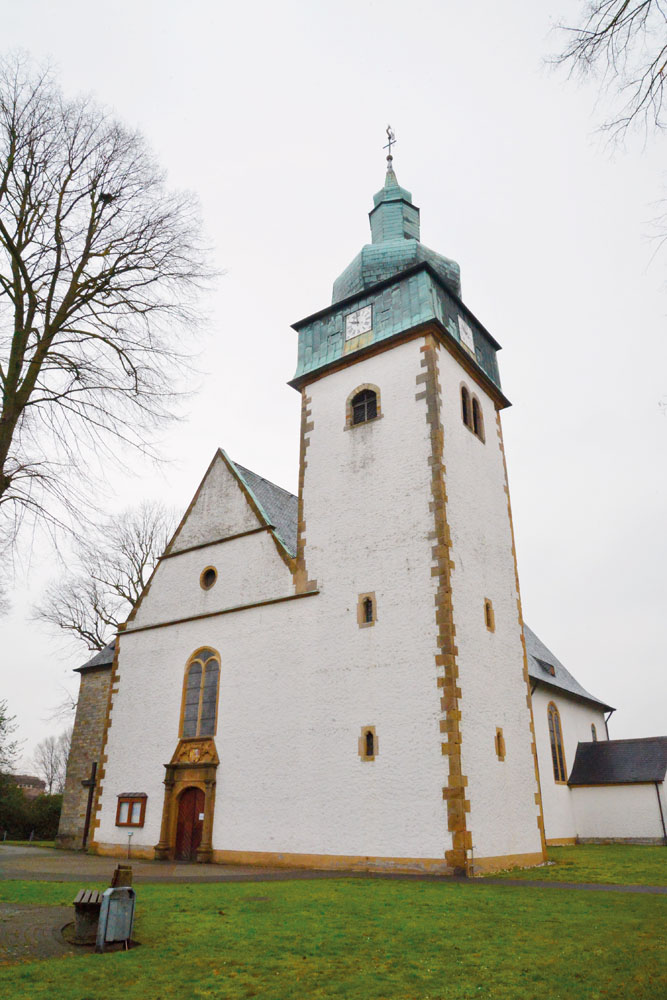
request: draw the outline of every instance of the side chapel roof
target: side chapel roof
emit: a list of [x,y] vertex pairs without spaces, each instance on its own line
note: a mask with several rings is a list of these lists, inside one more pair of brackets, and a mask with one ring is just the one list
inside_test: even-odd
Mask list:
[[667,736],[579,743],[568,785],[591,785],[659,782],[664,781],[667,770]]
[[113,640],[102,649],[95,653],[92,657],[79,667],[75,669],[79,672],[83,672],[92,669],[109,666],[113,664],[115,648],[115,640]]
[[535,634],[528,625],[524,623],[524,632],[528,662],[528,672],[531,679],[552,688],[596,704],[608,711],[613,710],[611,706],[597,698],[584,689],[573,676]]

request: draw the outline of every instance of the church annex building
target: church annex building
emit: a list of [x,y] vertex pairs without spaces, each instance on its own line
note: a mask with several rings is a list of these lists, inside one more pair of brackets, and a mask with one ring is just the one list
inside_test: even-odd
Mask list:
[[605,838],[653,842],[665,841],[667,738],[609,741],[606,722],[613,709],[583,688],[523,622],[500,415],[509,403],[501,389],[495,339],[461,300],[459,266],[420,243],[419,210],[397,180],[390,155],[386,178],[370,213],[372,239],[334,283],[332,304],[298,322],[298,365],[291,384],[302,396],[298,498],[217,452],[143,594],[114,642],[80,668],[81,686],[59,838],[61,844],[106,854],[138,857],[331,868],[471,873],[543,862],[546,843]]

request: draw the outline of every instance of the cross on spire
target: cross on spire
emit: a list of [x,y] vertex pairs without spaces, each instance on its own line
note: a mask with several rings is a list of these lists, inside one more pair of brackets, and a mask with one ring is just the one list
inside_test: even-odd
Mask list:
[[383,148],[388,150],[387,160],[390,165],[393,158],[392,153],[392,146],[396,141],[395,134],[390,125],[388,125],[386,129],[386,133],[388,138],[388,142]]

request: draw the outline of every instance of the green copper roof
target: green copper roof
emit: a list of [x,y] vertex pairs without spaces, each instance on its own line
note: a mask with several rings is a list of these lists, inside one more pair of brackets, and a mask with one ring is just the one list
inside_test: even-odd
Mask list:
[[431,250],[419,242],[420,232],[419,210],[412,202],[411,192],[400,186],[393,168],[392,158],[388,157],[388,166],[383,188],[373,196],[374,206],[369,215],[373,243],[365,245],[352,262],[334,282],[332,302],[335,303],[370,288],[375,284],[417,264],[425,262],[431,265],[449,288],[459,297],[461,293],[459,264]]

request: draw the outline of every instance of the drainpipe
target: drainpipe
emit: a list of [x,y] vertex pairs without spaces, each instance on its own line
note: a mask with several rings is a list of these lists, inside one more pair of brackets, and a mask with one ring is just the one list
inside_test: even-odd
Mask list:
[[610,740],[608,726],[608,722],[615,709],[611,709],[608,714],[608,715],[604,717],[605,728],[606,732],[607,740]]
[[654,782],[658,799],[658,802],[663,832],[663,842],[664,846],[667,846],[667,832],[660,793],[659,784],[660,782],[656,781]]

